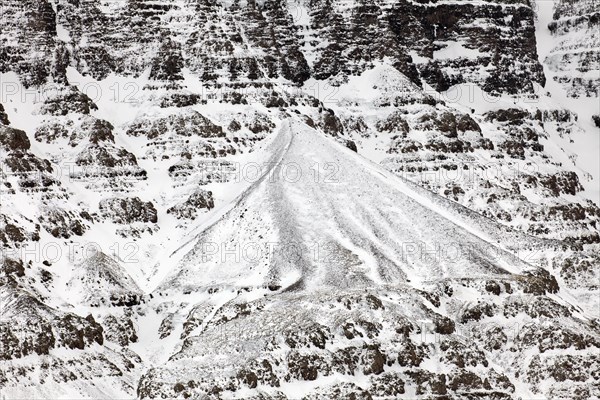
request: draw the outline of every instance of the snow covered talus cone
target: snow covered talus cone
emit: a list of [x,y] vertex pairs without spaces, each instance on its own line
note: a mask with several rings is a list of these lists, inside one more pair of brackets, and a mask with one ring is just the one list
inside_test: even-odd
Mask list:
[[[278,131],[270,164],[233,206],[180,251],[184,253],[175,270],[153,293],[149,311],[137,321],[147,335],[141,342],[161,349],[159,359],[140,379],[137,391],[139,398],[250,398],[254,399],[421,398],[487,398],[491,399],[536,398],[535,393],[561,398],[590,389],[585,382],[600,362],[595,352],[600,345],[596,323],[561,297],[556,279],[545,270],[536,269],[505,249],[514,245],[496,242],[506,239],[508,232],[489,222],[486,227],[481,220],[426,191],[415,188],[300,122],[291,120]],[[574,368],[578,384],[562,379],[563,364]],[[523,236],[515,235],[515,241],[534,246],[540,243]],[[552,349],[572,348],[572,354],[565,355]],[[163,318],[156,330],[155,319]]]
[[486,226],[472,217],[463,215],[448,201],[440,203],[436,196],[424,190],[418,191],[402,180],[300,122],[291,120],[279,131],[277,157],[265,164],[262,176],[238,199],[235,207],[197,236],[194,248],[182,258],[174,272],[160,286],[158,290],[195,290],[214,285],[230,285],[240,287],[293,286],[309,290],[329,287],[346,288],[405,283],[420,287],[420,283],[448,278],[480,278],[524,271],[529,266],[513,254],[500,248],[497,242],[506,235],[500,227]]

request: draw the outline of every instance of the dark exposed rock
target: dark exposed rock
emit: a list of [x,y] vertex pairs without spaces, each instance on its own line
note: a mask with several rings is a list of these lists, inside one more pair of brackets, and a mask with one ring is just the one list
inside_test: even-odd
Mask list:
[[89,344],[94,343],[103,344],[103,329],[99,324],[95,322],[94,318],[90,315],[85,319],[86,322],[82,324],[82,319],[71,314],[67,314],[57,321],[57,325],[59,333],[58,337],[61,344],[71,349],[84,349]]
[[422,149],[423,145],[419,142],[412,140],[403,138],[399,136],[394,136],[390,145],[389,153],[413,153],[418,151]]
[[173,323],[172,319],[173,315],[169,313],[162,321],[160,325],[158,330],[160,340],[161,339],[163,339],[169,336],[173,330]]
[[51,173],[53,170],[49,160],[41,159],[28,152],[13,152],[8,154],[4,161],[9,170],[17,174],[20,179],[19,185],[23,188],[34,188],[35,186],[44,187],[52,186],[57,184],[56,180],[47,173]]
[[585,382],[588,378],[588,371],[594,371],[592,375],[597,377],[600,363],[600,361],[597,355],[589,356],[564,354],[542,359],[538,354],[534,356],[527,368],[527,376],[533,383],[537,383],[549,376],[558,382],[563,382],[567,381],[574,382]]
[[257,112],[250,114],[245,122],[245,124],[250,131],[255,134],[261,134],[265,133],[272,132],[275,127],[274,122],[270,119],[268,115],[261,113]]
[[421,363],[427,356],[428,351],[426,346],[422,344],[416,345],[410,341],[408,341],[403,343],[403,347],[398,351],[398,364],[404,367],[418,367]]
[[345,127],[345,131],[350,134],[356,134],[360,136],[366,136],[369,130],[369,128],[362,116],[354,117],[355,116],[350,116],[343,121]]
[[103,345],[103,329],[94,319],[91,315],[83,318],[71,313],[59,313],[42,304],[37,299],[24,294],[17,297],[18,305],[29,307],[24,315],[28,318],[29,324],[12,324],[4,323],[0,324],[0,336],[1,346],[0,357],[5,360],[20,358],[30,354],[47,355],[51,349],[60,346],[80,350],[94,344]]
[[464,195],[465,193],[463,189],[459,186],[454,186],[450,189],[446,189],[443,194],[447,197],[451,198],[456,201],[458,201],[460,196]]
[[[252,371],[248,373],[254,374],[257,380],[260,384],[267,385],[271,387],[280,387],[280,381],[274,371],[273,366],[267,359],[264,359],[260,361],[253,361],[248,368]],[[250,384],[247,385],[250,386]]]
[[[61,138],[68,138],[70,134],[68,127],[72,126],[71,122],[65,123],[56,121],[54,122],[50,122],[44,123],[37,128],[35,132],[34,136],[37,141],[48,143],[52,143]],[[77,138],[75,134],[71,134],[70,141],[71,146],[76,146],[77,144],[76,138]]]
[[233,120],[232,120],[228,126],[228,130],[234,132],[236,132],[242,129],[242,125],[237,121],[235,119]]
[[456,127],[458,131],[463,132],[469,131],[473,131],[481,133],[481,129],[479,125],[479,124],[468,115],[466,114],[462,114],[457,118],[456,123]]
[[250,388],[256,388],[258,383],[258,378],[254,372],[250,371],[240,371],[237,376],[238,379],[244,384]]
[[197,136],[206,138],[215,137],[224,137],[225,135],[222,128],[211,121],[196,111],[192,110],[156,119],[151,119],[143,118],[133,123],[127,130],[127,135],[138,136],[143,135],[151,139],[155,139],[170,133],[186,137],[193,136]]
[[564,193],[565,194],[576,195],[576,193],[583,190],[576,173],[572,171],[564,171],[560,173],[552,175],[543,176],[538,179],[541,186],[548,188],[553,196],[559,196]]
[[505,152],[512,158],[524,160],[525,158],[525,146],[524,142],[520,141],[511,140],[507,140],[503,142],[497,147],[501,150]]
[[450,318],[442,316],[441,316],[434,318],[435,332],[438,333],[446,335],[451,334],[455,331],[455,323]]
[[342,123],[332,110],[325,110],[321,115],[321,121],[319,125],[324,132],[329,135],[334,136],[340,136],[344,134],[344,128]]
[[7,115],[5,111],[4,107],[0,102],[0,125],[9,125],[10,123]]
[[254,311],[261,310],[265,304],[259,301],[254,302],[246,303],[245,302],[237,303],[229,303],[222,307],[215,315],[213,319],[209,324],[219,325],[224,324],[230,321],[245,317],[249,315]]
[[455,115],[449,112],[444,112],[440,114],[434,113],[430,113],[422,115],[418,120],[420,129],[427,130],[438,131],[444,136],[448,138],[457,138],[457,130],[456,119]]
[[173,214],[178,218],[194,219],[197,215],[198,210],[203,209],[209,210],[214,208],[214,202],[212,192],[201,189],[196,189],[188,198],[186,201],[169,208],[167,211],[168,214]]
[[17,277],[23,277],[25,274],[25,269],[22,260],[17,260],[10,258],[2,258],[0,261],[0,272],[4,275],[13,275]]
[[516,316],[518,313],[523,312],[533,318],[542,317],[550,318],[569,317],[571,313],[568,308],[545,296],[537,295],[527,301],[523,299],[508,299],[504,305],[504,316]]
[[51,324],[45,321],[36,321],[38,325],[29,329],[24,329],[21,327],[14,327],[7,323],[0,323],[0,341],[1,347],[0,358],[4,360],[9,360],[23,357],[32,354],[44,355],[49,354],[50,349],[54,348],[56,344],[56,340]]
[[386,361],[386,357],[380,350],[379,346],[377,344],[374,344],[366,346],[366,351],[363,362],[366,366],[363,371],[365,375],[373,374],[377,375],[383,372]]
[[314,393],[303,397],[302,400],[332,399],[355,400],[372,400],[373,398],[370,392],[362,389],[354,383],[342,382],[344,383],[337,383],[330,386],[322,387],[317,388]]
[[100,142],[105,141],[114,142],[114,136],[112,132],[114,128],[109,122],[91,117],[85,119],[81,126],[85,131],[89,132],[89,139],[91,143],[96,144]]
[[329,375],[330,371],[328,366],[322,358],[316,354],[304,355],[294,351],[289,354],[287,358],[287,364],[290,375],[295,379],[307,381],[315,381],[320,374],[325,375]]
[[407,122],[403,117],[403,114],[399,111],[395,111],[389,115],[386,119],[378,121],[376,127],[379,132],[393,133],[397,133],[404,137],[410,132],[410,128]]
[[346,140],[345,143],[346,147],[355,152],[357,152],[357,147],[354,141],[350,140]]
[[181,73],[184,63],[179,44],[168,37],[163,39],[163,40],[159,48],[157,57],[153,60],[149,78],[155,80],[174,81],[183,80],[183,77]]
[[421,369],[414,369],[407,372],[407,374],[417,385],[416,394],[419,395],[429,394],[438,395],[447,395],[447,386],[446,384],[447,378],[445,374],[437,374]]
[[5,150],[10,151],[25,151],[29,150],[30,146],[30,142],[25,132],[21,130],[16,129],[6,126],[0,126],[0,144]]
[[324,349],[327,341],[330,336],[330,332],[327,327],[316,324],[314,324],[302,331],[296,332],[287,332],[285,342],[292,348],[296,348],[314,346],[317,348]]
[[511,109],[502,109],[495,111],[491,111],[485,114],[486,120],[491,121],[505,122],[509,124],[516,125],[523,123],[523,119],[527,118],[531,115],[525,110],[513,108]]
[[598,275],[600,273],[595,266],[598,265],[598,256],[584,253],[578,256],[573,256],[565,259],[559,265],[561,277],[569,287],[580,288],[584,287],[597,288],[600,286]]
[[8,247],[17,244],[22,243],[29,240],[34,241],[38,241],[40,237],[39,236],[39,225],[37,226],[35,231],[30,232],[16,225],[16,221],[9,218],[4,214],[0,214],[0,222],[2,222],[2,227],[0,227],[0,241],[4,245]]
[[455,365],[460,368],[464,368],[466,366],[476,367],[478,365],[488,366],[488,362],[484,353],[480,350],[471,348],[458,341],[453,339],[445,340],[440,344],[440,348],[443,352],[442,359]]
[[555,293],[559,291],[559,286],[554,276],[553,276],[546,270],[540,268],[535,270],[525,272],[519,281],[523,283],[524,287],[523,289],[525,293],[529,293],[537,295],[542,295],[548,293]]
[[405,383],[398,373],[392,372],[370,377],[371,383],[369,391],[373,396],[387,398],[395,398],[405,393]]
[[137,293],[111,293],[109,300],[111,305],[118,307],[130,307],[138,305],[142,302],[142,296]]
[[68,85],[68,87],[45,100],[40,109],[40,113],[57,116],[63,116],[69,113],[75,113],[88,114],[93,110],[98,110],[97,106],[86,94],[82,93],[74,87]]
[[446,153],[463,153],[473,151],[470,143],[459,139],[454,138],[449,140],[442,140],[432,139],[425,144],[425,148],[435,152]]
[[161,98],[159,106],[162,108],[175,107],[179,107],[181,108],[203,103],[202,97],[200,95],[191,93],[185,93],[173,92],[175,93],[170,93]]
[[487,281],[485,287],[486,291],[487,291],[496,295],[500,295],[501,291],[501,288],[499,283],[494,281]]
[[469,392],[476,391],[484,389],[484,384],[482,379],[476,374],[472,372],[465,370],[460,370],[448,377],[447,387],[451,390],[455,392],[459,391],[462,392]]
[[464,311],[461,318],[461,322],[465,323],[469,321],[477,321],[481,320],[484,316],[493,317],[495,308],[493,305],[486,303],[479,303],[474,306],[469,308]]
[[479,340],[483,345],[484,348],[489,351],[502,349],[507,343],[508,338],[503,327],[494,325],[485,328],[480,331],[476,330],[473,336]]
[[124,149],[103,146],[99,144],[93,144],[86,147],[77,157],[76,164],[83,167],[89,166],[93,167],[98,166],[112,169],[116,167],[120,167],[137,166],[137,160],[134,154]]
[[366,297],[367,304],[368,304],[370,308],[374,310],[382,309],[386,308],[383,305],[382,301],[377,297],[369,293]]
[[74,235],[81,236],[87,229],[78,216],[71,212],[57,208],[47,209],[40,218],[40,224],[53,236],[57,238],[64,238],[66,239]]
[[541,353],[554,349],[567,349],[573,347],[574,349],[581,350],[591,347],[600,348],[600,342],[592,337],[575,332],[565,327],[558,329],[546,326],[538,326],[532,324],[523,326],[515,342],[520,346],[527,347],[537,346]]
[[135,222],[142,222],[157,223],[157,212],[152,202],[144,202],[137,197],[132,197],[130,198],[112,198],[101,200],[99,206],[99,211],[101,216],[119,224],[129,224]]

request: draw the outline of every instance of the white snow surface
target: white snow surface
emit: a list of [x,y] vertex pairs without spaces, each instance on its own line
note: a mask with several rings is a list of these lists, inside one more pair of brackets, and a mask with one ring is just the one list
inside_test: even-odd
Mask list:
[[[502,232],[499,226],[493,234],[477,228],[480,222],[457,216],[458,212],[435,204],[430,193],[420,193],[399,178],[299,122],[288,120],[283,125],[274,141],[276,148],[270,161],[272,168],[237,200],[234,208],[197,236],[195,245],[181,260],[173,273],[159,286],[158,291],[177,289],[197,290],[219,284],[248,287],[282,283],[307,290],[322,289],[328,287],[349,288],[411,282],[417,287],[423,282],[449,278],[472,278],[517,273],[527,269],[528,265],[510,253],[497,247],[495,240]],[[455,256],[438,257],[440,248]]]

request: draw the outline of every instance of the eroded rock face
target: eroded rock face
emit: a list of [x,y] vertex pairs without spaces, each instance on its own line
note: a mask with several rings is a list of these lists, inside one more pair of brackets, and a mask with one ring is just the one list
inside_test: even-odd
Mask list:
[[114,342],[122,346],[126,346],[130,343],[135,343],[138,339],[135,328],[131,319],[127,318],[126,316],[119,318],[109,314],[103,321],[103,325],[105,326],[104,335],[107,340]]
[[[520,396],[584,399],[598,397],[598,321],[588,318],[597,303],[600,207],[582,196],[591,179],[572,153],[559,160],[552,149],[577,139],[583,125],[577,111],[553,103],[540,89],[548,78],[563,85],[569,97],[597,98],[596,76],[598,8],[594,2],[557,1],[550,30],[557,43],[543,61],[551,75],[545,77],[536,52],[535,8],[527,1],[475,2],[335,2],[327,0],[246,2],[196,1],[3,1],[0,38],[0,72],[27,88],[50,88],[33,106],[32,121],[27,120],[30,104],[14,97],[0,105],[1,194],[0,243],[8,256],[0,260],[0,298],[10,305],[0,316],[0,383],[18,397],[39,397],[38,387],[84,387],[80,397],[102,394],[112,398],[215,398],[233,396],[260,399],[294,398],[289,387],[308,386],[305,398],[479,398],[508,399]],[[230,287],[217,280],[207,287],[144,294],[132,278],[153,280],[171,266],[157,263],[157,257],[183,247],[212,210],[220,213],[228,194],[243,188],[243,160],[270,150],[291,117],[391,171],[437,194],[435,204],[443,209],[457,202],[458,215],[482,214],[474,231],[496,222],[533,236],[519,244],[503,238],[500,245],[538,267],[511,273],[489,266],[492,275],[448,277],[413,291],[409,280],[353,289],[353,274],[337,290],[307,292],[304,280],[286,288],[278,279],[261,286]],[[475,83],[489,95],[513,96],[495,105],[477,110],[438,93],[459,84]],[[70,68],[103,86],[113,74],[119,81],[94,99]],[[72,262],[80,246],[99,237],[111,247]],[[49,241],[65,251],[57,261],[37,256]],[[136,90],[107,108],[107,96],[118,97],[122,78]],[[140,343],[156,345],[143,360],[133,352]],[[384,253],[368,262],[394,270]],[[352,215],[335,220],[336,225],[365,222]],[[364,254],[342,253],[360,265],[373,249]],[[33,245],[37,259],[20,259]],[[261,217],[236,209],[240,219]],[[293,202],[294,193],[281,193],[280,200]],[[323,164],[308,172],[321,179]],[[480,267],[480,258],[459,261]],[[293,229],[275,233],[293,238]],[[300,212],[294,226],[307,222]],[[158,364],[154,353],[167,356]],[[349,240],[360,248],[360,237]],[[259,261],[248,268],[260,270]],[[598,114],[590,122],[600,125]]]
[[84,318],[68,313],[62,314],[48,308],[31,296],[23,293],[7,306],[13,309],[27,304],[30,311],[28,315],[21,315],[29,320],[29,326],[4,322],[0,325],[2,330],[2,349],[1,356],[3,360],[10,360],[24,357],[30,354],[47,355],[51,349],[58,347],[81,350],[96,343],[102,345],[104,340],[102,327],[97,323],[91,315]]
[[2,126],[0,129],[0,145],[7,151],[25,151],[29,150],[30,146],[30,142],[25,132],[21,130],[16,129],[6,126]]
[[[1,39],[3,43],[0,53],[0,72],[15,70],[22,76],[23,84],[27,87],[44,84],[50,72],[49,66],[55,46],[54,39],[56,35],[56,14],[50,2],[45,0],[40,2],[34,1],[19,2],[15,1],[10,1],[3,4],[4,26]],[[31,46],[35,46],[38,51],[33,52]]]
[[[553,79],[563,85],[570,97],[597,97],[598,78],[588,72],[595,70],[594,63],[598,56],[598,50],[595,45],[600,39],[598,32],[600,9],[597,3],[591,2],[583,2],[577,3],[561,0],[556,3],[553,12],[553,20],[548,26],[555,40],[553,48],[544,61],[553,73]],[[583,41],[577,40],[577,36],[587,38]]]
[[[63,385],[100,378],[107,375],[117,377],[127,373],[135,368],[135,364],[141,361],[138,356],[110,351],[108,355],[93,350],[104,344],[104,335],[102,325],[101,327],[91,314],[84,318],[71,313],[63,313],[57,310],[46,308],[30,297],[20,294],[17,300],[9,303],[10,307],[28,305],[28,313],[13,314],[13,323],[0,322],[0,358],[3,362],[3,372],[2,379],[3,385],[13,384],[16,374],[21,374],[21,382],[24,374],[37,374],[39,381],[29,381],[33,384],[59,382]],[[20,362],[25,356],[33,359],[25,369],[14,362]],[[57,352],[74,354],[66,359],[55,356]],[[19,323],[15,324],[16,319],[21,319]]]
[[200,209],[205,209],[209,210],[214,208],[214,202],[212,192],[201,189],[198,189],[191,194],[184,202],[176,205],[168,209],[166,213],[173,214],[178,218],[194,219]]
[[[474,55],[433,62],[421,66],[421,73],[427,81],[439,91],[443,91],[455,84],[480,79],[475,71],[480,65],[490,63],[495,70],[494,74],[481,82],[482,86],[491,92],[503,92],[532,91],[531,78],[543,85],[545,78],[536,56],[533,17],[533,12],[529,7],[516,4],[508,6],[498,5],[490,7],[468,4],[438,5],[434,7],[416,6],[407,2],[402,2],[392,8],[394,19],[391,27],[406,45],[416,49],[420,55],[426,56],[438,51],[443,52],[444,46],[458,41],[466,50],[462,53]],[[498,27],[496,34],[492,36],[483,28],[469,23],[472,19],[480,19]],[[520,54],[526,65],[523,69],[515,68],[509,54]]]
[[66,239],[74,235],[79,236],[83,235],[87,228],[84,218],[80,215],[65,210],[60,208],[45,208],[43,214],[40,218],[41,225],[53,236],[57,238],[64,238]]
[[[309,396],[321,396],[331,392],[343,396],[399,396],[410,386],[420,395],[439,396],[481,396],[491,394],[492,398],[509,399],[515,395],[514,379],[487,367],[498,354],[512,354],[509,363],[523,373],[536,369],[517,355],[525,349],[539,349],[543,354],[552,349],[567,348],[573,349],[581,359],[572,365],[595,362],[585,350],[598,346],[597,333],[585,334],[576,327],[577,332],[565,327],[551,334],[537,323],[529,324],[517,333],[486,321],[503,313],[485,311],[475,320],[468,318],[456,323],[455,327],[439,332],[441,317],[429,311],[430,324],[411,323],[404,314],[410,312],[376,293],[362,294],[357,292],[320,297],[313,307],[319,307],[321,317],[331,314],[327,320],[348,321],[350,315],[366,316],[365,311],[371,309],[368,320],[358,319],[340,326],[327,326],[320,323],[293,323],[295,316],[286,317],[262,299],[253,304],[235,302],[227,305],[217,315],[218,324],[208,326],[197,336],[189,337],[181,352],[174,356],[170,367],[154,369],[141,379],[139,395],[145,399],[161,394],[184,397],[221,392],[227,390],[255,389],[262,385],[278,387],[284,382],[314,382],[334,374],[351,377],[359,371],[370,377],[368,385],[362,385],[360,392],[352,385],[318,386]],[[559,320],[570,317],[542,293],[531,297],[529,286],[513,282],[510,293],[505,291],[508,282],[496,283],[504,288],[499,293],[494,289],[490,291],[491,283],[473,286],[467,282],[454,282],[438,292],[439,299],[454,307],[463,302],[452,294],[469,286],[491,305],[509,310],[518,302],[534,320],[544,314],[546,318]],[[265,317],[287,328],[272,327],[245,338],[259,347],[261,356],[250,362],[234,362],[235,367],[225,361],[226,369],[233,368],[231,375],[218,373],[209,363],[199,362],[192,367],[186,364],[197,349],[212,342],[213,335],[237,335],[237,328],[246,330],[248,325]],[[444,365],[445,373],[433,373],[421,365],[426,360]],[[179,368],[178,384],[174,386],[169,379],[168,368]],[[421,342],[426,335],[440,335],[441,342]],[[517,320],[518,311],[502,323],[508,325]],[[234,357],[235,350],[216,351],[226,357]],[[200,380],[191,373],[198,368],[206,373]],[[506,305],[496,302],[499,296],[507,301]],[[553,384],[553,391],[564,390],[561,386]],[[557,376],[558,383],[571,378]],[[552,341],[543,340],[549,334],[553,337]],[[299,301],[293,294],[289,301]],[[276,312],[277,318],[265,316]],[[189,368],[190,374],[182,373]],[[343,307],[332,307],[335,303]],[[394,339],[381,341],[385,337]]]
[[[516,108],[497,109],[480,116],[443,112],[425,107],[421,112],[403,114],[394,110],[388,118],[402,115],[410,130],[402,129],[402,133],[393,135],[387,143],[381,143],[389,156],[382,161],[389,169],[446,197],[478,211],[487,217],[536,235],[549,238],[555,235],[573,242],[590,243],[597,241],[596,206],[583,199],[567,205],[564,199],[582,192],[584,175],[576,173],[567,166],[553,163],[541,141],[555,134],[566,138],[575,134],[576,116],[567,110],[550,110],[533,112]],[[362,129],[363,133],[382,125],[382,121]],[[508,208],[500,204],[514,204]],[[497,133],[489,135],[490,129]]]
[[32,193],[53,193],[60,197],[65,196],[61,191],[61,185],[54,175],[55,171],[49,160],[40,158],[35,155],[30,151],[31,143],[27,135],[24,131],[7,126],[0,125],[0,150],[3,154],[0,165],[3,168],[1,174],[4,180],[1,191],[5,191],[9,194],[16,194],[12,184],[16,184],[20,190]]
[[119,224],[128,224],[136,222],[155,223],[157,222],[157,212],[152,202],[144,202],[138,197],[133,197],[129,198],[111,198],[102,200],[99,205],[99,213],[101,217],[112,221]]
[[113,132],[114,128],[110,122],[96,118],[92,116],[86,116],[75,122],[71,120],[64,121],[60,118],[54,118],[45,120],[36,130],[34,136],[37,141],[45,143],[60,143],[60,139],[68,139],[68,143],[71,147],[75,147],[81,143],[88,142],[97,145],[106,142],[114,143],[114,136]]
[[189,111],[179,114],[170,115],[170,116],[153,120],[143,119],[128,128],[127,134],[134,136],[144,135],[150,139],[154,139],[168,135],[192,136],[196,136],[204,138],[223,137],[224,135],[223,129],[209,120],[198,112],[189,110]]
[[57,92],[50,91],[51,95],[47,97],[41,106],[39,112],[42,114],[58,116],[64,116],[70,113],[75,113],[88,114],[92,111],[98,109],[97,105],[85,94],[80,92],[78,89],[72,86],[68,86],[64,88],[59,87]]
[[[72,65],[100,80],[112,72],[138,75],[150,67],[150,79],[175,84],[182,81],[182,68],[186,67],[208,82],[216,82],[221,76],[232,82],[283,78],[294,84],[301,84],[310,77],[338,82],[367,70],[374,61],[386,60],[419,86],[421,77],[438,90],[445,90],[454,83],[477,82],[491,92],[532,92],[532,82],[544,83],[544,76],[536,54],[533,11],[527,3],[507,3],[502,5],[444,4],[429,6],[404,1],[389,7],[370,1],[361,1],[346,8],[328,1],[314,1],[292,10],[286,1],[275,0],[262,4],[255,3],[226,5],[216,2],[189,3],[157,5],[147,1],[128,2],[121,5],[104,5],[98,1],[60,4],[55,10],[46,0],[38,8],[34,2],[7,5],[11,18],[7,21],[6,42],[10,33],[16,34],[17,41],[6,47],[1,58],[3,71],[9,70],[20,60],[19,71],[36,71],[26,74],[29,82],[40,85],[50,75],[64,77],[65,66]],[[69,52],[62,44],[53,44],[57,33],[57,22],[68,31],[76,51]],[[16,21],[24,13],[37,22],[29,37]],[[443,49],[457,44],[465,48],[466,56],[444,57]],[[442,56],[424,63],[414,63],[411,52],[428,58],[438,51]],[[169,27],[185,21],[199,28],[194,30]],[[27,50],[29,43],[46,53],[46,59]],[[478,72],[479,65],[486,65],[491,72],[487,78],[482,78]],[[471,21],[481,21],[494,28],[493,36],[482,26]],[[239,52],[247,46],[257,50],[251,57]],[[124,30],[130,34],[128,41],[117,35]],[[522,63],[515,67],[511,57],[517,57]],[[319,40],[327,44],[318,47]]]
[[105,187],[111,187],[117,190],[130,186],[135,182],[147,179],[147,172],[139,167],[136,155],[122,147],[116,145],[109,141],[99,141],[96,143],[88,143],[76,156],[74,162],[74,166],[69,167],[67,171],[71,179],[84,183],[91,188],[96,186]]
[[0,124],[5,125],[9,125],[10,123],[8,119],[8,117],[5,111],[4,107],[0,102]]

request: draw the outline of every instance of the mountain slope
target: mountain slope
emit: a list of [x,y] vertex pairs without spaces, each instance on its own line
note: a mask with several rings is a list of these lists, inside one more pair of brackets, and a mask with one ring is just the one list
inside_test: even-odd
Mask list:
[[491,1],[268,0],[264,1],[178,0],[0,0],[0,397],[13,398],[452,398],[554,398],[585,399],[598,397],[600,256],[599,139],[598,67],[598,2],[506,0]]
[[[181,269],[159,287],[161,291],[171,288],[188,290],[199,289],[216,283],[238,286],[294,285],[296,289],[367,286],[413,282],[432,281],[452,277],[473,277],[522,272],[528,266],[511,254],[498,248],[492,240],[500,237],[500,229],[489,236],[478,231],[473,221],[456,219],[457,213],[435,206],[433,201],[415,192],[384,170],[366,162],[350,150],[345,150],[332,140],[322,137],[305,124],[288,121],[277,135],[281,147],[274,152],[282,155],[274,160],[262,178],[237,201],[235,208],[200,234],[195,245],[179,263]],[[453,256],[458,262],[448,261]]]
[[[413,395],[488,396],[495,398],[533,396],[533,392],[516,383],[515,376],[525,373],[525,381],[538,386],[538,363],[559,363],[558,353],[523,359],[515,353],[507,357],[502,349],[528,349],[548,334],[546,325],[531,322],[541,315],[559,322],[568,333],[589,341],[574,358],[587,365],[598,365],[593,353],[598,339],[593,323],[562,298],[550,295],[557,290],[556,281],[543,270],[537,270],[491,241],[506,234],[500,225],[478,226],[470,216],[435,204],[436,195],[419,191],[299,121],[285,121],[275,141],[279,141],[277,156],[263,176],[235,202],[235,207],[197,235],[169,277],[154,291],[153,307],[168,315],[161,324],[160,337],[168,341],[180,336],[182,343],[163,366],[154,367],[142,376],[137,394],[143,398],[203,395],[227,398],[255,396],[282,398],[344,396],[409,396]],[[328,164],[340,167],[323,181],[313,169]],[[545,393],[572,393],[573,388],[552,382]],[[521,245],[540,246],[542,241],[512,232]],[[527,326],[509,339],[498,326]],[[292,175],[281,172],[292,165],[297,173]],[[486,367],[474,372],[466,365]],[[493,337],[500,342],[492,345],[486,341]]]

